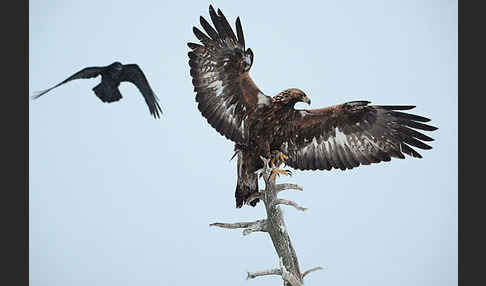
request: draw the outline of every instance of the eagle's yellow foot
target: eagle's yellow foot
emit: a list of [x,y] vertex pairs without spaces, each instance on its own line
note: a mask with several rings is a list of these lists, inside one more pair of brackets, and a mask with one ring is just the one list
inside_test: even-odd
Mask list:
[[286,170],[278,168],[274,169],[273,172],[274,172],[278,175],[282,174],[283,175],[288,176],[292,176],[292,172],[290,170]]
[[281,151],[275,150],[273,152],[272,150],[271,166],[274,167],[278,167],[282,164],[286,165],[285,162],[289,157]]

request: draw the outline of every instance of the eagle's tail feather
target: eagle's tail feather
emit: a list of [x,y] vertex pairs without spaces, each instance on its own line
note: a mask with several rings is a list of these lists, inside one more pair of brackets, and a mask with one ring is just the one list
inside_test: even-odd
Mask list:
[[236,208],[241,208],[244,204],[248,204],[252,206],[254,208],[259,201],[259,199],[258,198],[251,201],[252,202],[247,202],[252,193],[258,192],[258,187],[255,189],[250,188],[250,186],[241,184],[237,184],[235,192],[236,204]]
[[259,199],[255,199],[250,202],[248,202],[252,194],[258,192],[258,175],[252,170],[259,167],[260,160],[253,157],[252,153],[248,153],[245,149],[237,145],[235,149],[237,157],[237,184],[235,192],[236,204],[236,208],[241,208],[244,204],[248,204],[254,207],[259,201]]

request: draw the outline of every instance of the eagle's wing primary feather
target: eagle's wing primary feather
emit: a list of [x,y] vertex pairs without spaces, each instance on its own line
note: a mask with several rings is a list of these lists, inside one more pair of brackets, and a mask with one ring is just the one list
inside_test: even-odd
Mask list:
[[271,98],[263,94],[250,77],[248,73],[253,63],[253,54],[250,48],[245,51],[245,42],[239,17],[236,21],[236,36],[221,10],[216,13],[211,5],[209,11],[214,28],[201,16],[200,22],[207,35],[194,26],[192,31],[202,44],[188,43],[189,48],[193,50],[188,53],[191,74],[199,110],[208,121],[220,134],[237,143],[245,144],[248,139],[244,122],[246,117],[261,104],[265,105],[271,103]]
[[120,76],[120,81],[125,81],[130,82],[136,86],[142,94],[148,107],[150,112],[155,118],[159,118],[162,111],[160,107],[158,102],[158,98],[151,88],[143,72],[137,64],[128,64],[123,66],[122,72]]
[[289,159],[286,164],[294,168],[304,170],[329,170],[333,168],[344,170],[357,167],[361,164],[366,165],[383,161],[390,161],[391,157],[404,158],[403,153],[413,157],[423,157],[411,147],[426,149],[433,148],[421,141],[433,141],[433,139],[415,130],[433,131],[438,128],[422,123],[430,121],[428,118],[398,111],[411,109],[415,106],[387,106],[369,105],[369,101],[354,101],[343,104],[320,109],[308,110],[296,110],[295,118],[292,123],[294,132],[288,143]]
[[73,80],[80,79],[84,79],[93,78],[101,74],[105,67],[88,67],[79,71],[71,76],[60,83],[52,87],[42,91],[36,92],[32,98],[35,99],[39,98],[39,97],[53,89],[61,85]]

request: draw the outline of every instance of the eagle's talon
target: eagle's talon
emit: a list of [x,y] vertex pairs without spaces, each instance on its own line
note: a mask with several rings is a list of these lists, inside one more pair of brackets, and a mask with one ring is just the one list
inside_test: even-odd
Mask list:
[[292,176],[292,172],[289,170],[285,170],[277,168],[276,168],[271,171],[278,175],[282,174],[283,175],[288,176]]
[[286,165],[286,161],[289,157],[285,154],[282,152],[278,150],[273,150],[272,153],[271,159],[271,163],[274,168],[276,168],[282,165],[282,164]]
[[231,158],[230,159],[231,162],[235,156],[236,158],[236,154],[237,155],[242,151],[238,149],[236,150],[235,151],[235,152]]
[[281,160],[285,163],[285,162],[289,157],[285,154],[283,152],[279,152],[279,156]]

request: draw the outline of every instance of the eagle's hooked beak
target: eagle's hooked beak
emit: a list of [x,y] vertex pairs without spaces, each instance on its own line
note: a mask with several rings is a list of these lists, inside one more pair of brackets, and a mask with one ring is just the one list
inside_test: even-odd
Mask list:
[[306,95],[303,100],[303,102],[304,102],[310,105],[311,103],[311,102],[310,98]]

